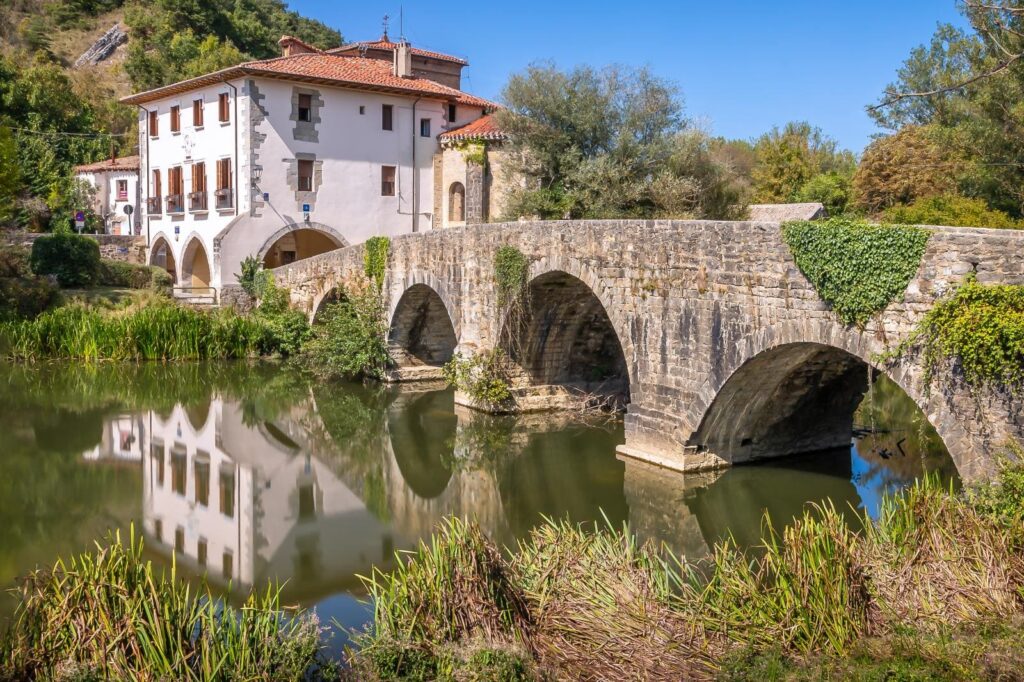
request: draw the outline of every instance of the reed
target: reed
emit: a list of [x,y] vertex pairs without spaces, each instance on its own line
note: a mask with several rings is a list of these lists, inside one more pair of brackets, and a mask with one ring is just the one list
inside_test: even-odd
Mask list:
[[23,584],[14,623],[0,643],[0,678],[7,679],[232,680],[298,680],[337,677],[337,668],[322,657],[319,626],[314,616],[301,613],[285,614],[279,601],[279,588],[270,586],[264,592],[252,594],[241,608],[234,608],[214,598],[204,586],[194,590],[173,572],[157,574],[149,561],[143,560],[143,543],[132,530],[126,543],[116,534],[95,550],[56,564],[51,570],[33,572]]
[[[744,552],[731,540],[716,545],[709,560],[693,563],[671,557],[664,548],[638,543],[627,529],[585,528],[565,522],[546,522],[509,554],[498,553],[474,524],[448,520],[431,544],[401,558],[399,570],[366,580],[376,608],[376,630],[363,635],[354,664],[373,658],[371,669],[380,680],[400,678],[396,663],[406,659],[379,653],[401,651],[421,662],[466,642],[517,649],[532,656],[533,670],[556,679],[708,679],[737,654],[850,661],[855,648],[868,639],[920,638],[922,648],[941,648],[953,633],[1024,621],[1024,552],[1018,531],[1007,519],[1020,518],[1021,467],[1005,466],[999,482],[980,492],[956,493],[929,476],[885,503],[879,520],[864,519],[864,532],[852,532],[840,512],[829,504],[811,506],[779,534],[766,517],[762,545]],[[970,648],[975,657],[962,661],[964,669],[988,664],[984,645]]]

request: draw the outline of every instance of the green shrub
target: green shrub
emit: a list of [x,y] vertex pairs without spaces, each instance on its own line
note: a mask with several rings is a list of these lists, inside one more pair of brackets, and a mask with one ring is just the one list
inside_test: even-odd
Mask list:
[[249,255],[241,262],[241,272],[236,274],[240,287],[253,299],[259,298],[257,281],[260,274],[263,270],[263,265],[255,256]]
[[496,251],[494,259],[495,279],[497,287],[498,307],[504,310],[523,298],[526,290],[529,267],[529,262],[524,254],[518,248],[508,245],[503,245]]
[[383,300],[375,285],[366,282],[360,286],[348,288],[339,302],[326,305],[320,316],[320,322],[313,327],[311,337],[304,347],[303,355],[308,367],[322,377],[383,379],[391,362],[387,341],[389,327],[385,317]]
[[98,242],[90,238],[73,234],[54,234],[37,238],[32,246],[31,265],[33,272],[39,275],[55,275],[61,287],[78,287],[89,286],[95,283],[99,275],[100,267],[100,254]]
[[481,352],[467,358],[457,352],[443,368],[443,375],[448,385],[466,394],[478,406],[494,410],[508,409],[513,401],[511,382],[507,357],[499,347],[489,351]]
[[830,305],[844,323],[863,326],[871,316],[880,312],[902,296],[920,264],[930,233],[922,228],[891,225],[878,225],[842,218],[835,218],[822,222],[791,222],[783,225],[783,238],[789,247],[800,270],[814,286],[819,296]]
[[899,205],[886,209],[883,213],[884,219],[888,222],[903,224],[995,228],[1021,229],[1024,225],[1002,211],[990,209],[985,201],[980,199],[973,199],[956,195],[943,195],[922,198],[909,205]]
[[884,359],[902,356],[912,351],[921,351],[926,370],[926,380],[929,384],[936,369],[949,362],[961,371],[969,384],[978,387],[1006,388],[1016,391],[1024,384],[1024,285],[981,285],[971,276],[951,296],[938,302],[919,322],[913,334]]
[[167,271],[158,266],[135,264],[107,259],[101,259],[98,278],[96,283],[100,285],[136,289],[151,289],[169,293],[173,285],[173,280]]

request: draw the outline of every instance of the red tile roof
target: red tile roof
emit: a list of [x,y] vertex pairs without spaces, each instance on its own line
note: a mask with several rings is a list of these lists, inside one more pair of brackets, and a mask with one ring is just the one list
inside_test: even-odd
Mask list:
[[508,136],[501,130],[494,114],[487,114],[459,128],[440,133],[437,138],[441,141],[491,140],[504,140]]
[[89,164],[77,166],[75,168],[76,173],[89,173],[102,172],[139,170],[140,164],[139,156],[135,155],[111,159],[107,159]]
[[[362,41],[327,50],[327,54],[343,54],[353,52],[357,52],[363,49],[376,49],[394,51],[399,45],[399,43],[392,42],[386,34],[376,41]],[[412,47],[411,51],[413,55],[436,59],[456,63],[462,65],[468,65],[468,61],[452,55]]]
[[344,55],[335,55],[316,52],[248,62],[202,76],[123,98],[121,102],[128,104],[140,104],[232,79],[251,75],[398,94],[429,96],[489,110],[497,108],[497,104],[425,78],[416,77],[406,78],[394,76],[391,63],[385,61]]

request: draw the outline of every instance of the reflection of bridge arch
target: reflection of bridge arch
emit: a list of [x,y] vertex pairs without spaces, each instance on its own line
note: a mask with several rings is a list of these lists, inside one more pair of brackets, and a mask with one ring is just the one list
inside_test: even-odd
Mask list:
[[454,446],[457,418],[452,412],[452,398],[449,392],[432,392],[424,394],[405,404],[401,411],[389,411],[388,430],[392,452],[405,484],[420,498],[428,500],[436,498],[445,492],[453,473],[450,467],[451,451]]

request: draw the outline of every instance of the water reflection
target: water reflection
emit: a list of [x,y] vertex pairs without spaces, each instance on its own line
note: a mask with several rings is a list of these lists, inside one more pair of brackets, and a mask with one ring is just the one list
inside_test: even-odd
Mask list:
[[223,364],[85,368],[60,365],[35,368],[0,366],[0,427],[11,436],[0,462],[0,489],[6,501],[0,515],[7,531],[0,538],[0,577],[6,585],[33,567],[88,547],[108,529],[126,529],[133,521],[143,529],[151,555],[190,579],[202,576],[234,600],[269,580],[286,581],[285,600],[317,607],[323,617],[354,626],[368,618],[356,576],[391,567],[396,549],[412,549],[449,514],[473,518],[498,541],[510,546],[546,517],[629,524],[640,537],[660,541],[691,558],[703,556],[715,542],[732,535],[742,546],[758,542],[765,511],[779,527],[801,512],[807,502],[829,499],[839,508],[875,513],[882,495],[933,469],[954,477],[951,461],[919,412],[894,385],[878,384],[856,421],[872,431],[847,448],[708,474],[681,476],[615,457],[615,446],[624,439],[620,420],[586,423],[569,416],[492,417],[454,406],[452,392],[425,387],[385,388],[310,383],[297,372],[272,367]]

